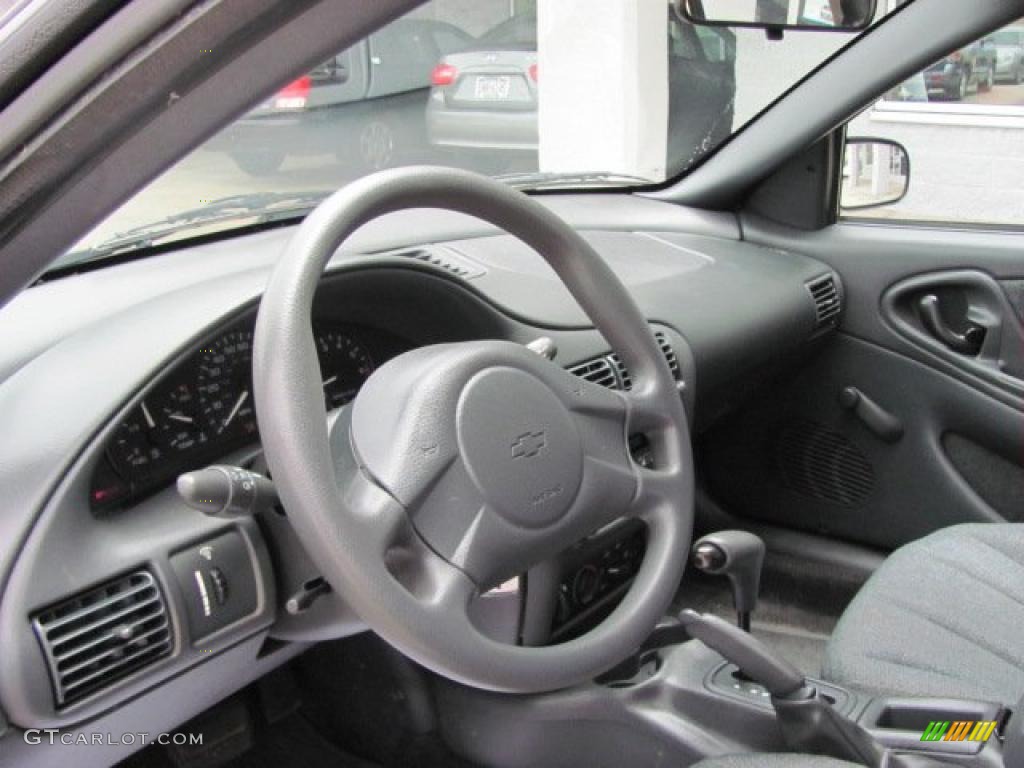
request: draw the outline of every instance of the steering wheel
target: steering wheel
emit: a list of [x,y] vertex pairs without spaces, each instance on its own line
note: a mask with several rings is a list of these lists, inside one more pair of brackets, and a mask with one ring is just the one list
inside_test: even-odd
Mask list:
[[[693,470],[687,419],[673,378],[647,323],[621,282],[585,240],[553,213],[528,196],[491,179],[454,169],[419,167],[386,171],[354,181],[321,203],[301,224],[272,274],[259,311],[254,344],[255,404],[266,458],[291,524],[323,576],[370,628],[406,655],[441,675],[475,687],[506,692],[542,692],[580,683],[611,667],[637,649],[669,606],[682,576],[692,532]],[[519,238],[545,258],[632,373],[632,390],[618,393],[584,381],[522,346],[504,340],[443,344],[412,350],[379,367],[365,383],[353,404],[327,417],[311,323],[312,302],[321,272],[335,251],[359,226],[389,212],[413,208],[447,209],[480,218]],[[484,591],[553,556],[613,520],[636,517],[648,526],[647,549],[634,581],[619,605],[600,625],[574,640],[547,647],[512,646],[487,637],[473,622],[471,604]],[[656,463],[653,469],[643,468],[631,458],[628,438],[640,432],[648,437]]]

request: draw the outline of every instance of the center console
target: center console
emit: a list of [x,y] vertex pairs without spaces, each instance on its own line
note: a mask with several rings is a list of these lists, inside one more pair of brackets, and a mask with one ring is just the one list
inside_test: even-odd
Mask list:
[[[750,612],[755,608],[764,546],[757,537],[741,531],[721,531],[696,541],[693,552],[695,568],[728,579],[737,611],[737,624],[688,610],[665,618],[632,656],[588,684],[550,693],[525,696],[494,694],[436,678],[441,730],[453,749],[477,763],[506,768],[565,764],[565,755],[573,755],[573,764],[606,764],[649,765],[688,765],[708,756],[756,752],[791,752],[828,756],[875,768],[921,768],[956,765],[978,768],[1024,768],[1024,714],[996,703],[953,699],[878,697],[807,677],[748,632]],[[643,552],[645,529],[638,524],[620,523],[604,529],[554,561],[527,574],[519,642],[525,645],[563,643],[600,622],[630,585]]]

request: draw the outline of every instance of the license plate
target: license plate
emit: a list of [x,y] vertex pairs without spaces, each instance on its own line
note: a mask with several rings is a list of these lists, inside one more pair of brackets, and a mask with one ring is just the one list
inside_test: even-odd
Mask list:
[[510,96],[511,82],[511,78],[507,76],[478,76],[475,81],[474,90],[474,98],[481,100],[507,100]]

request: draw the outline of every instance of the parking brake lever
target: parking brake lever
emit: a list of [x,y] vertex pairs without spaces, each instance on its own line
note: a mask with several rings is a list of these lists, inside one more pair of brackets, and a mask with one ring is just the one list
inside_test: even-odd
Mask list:
[[809,684],[804,675],[790,663],[778,656],[754,636],[717,617],[688,610],[680,613],[680,620],[690,634],[740,668],[752,680],[760,684],[770,693],[779,726],[788,746],[795,751],[829,756],[867,766],[892,768],[905,764],[886,753],[885,749],[865,728],[841,714]]
[[762,642],[749,633],[716,616],[684,610],[679,617],[681,623],[692,637],[698,639],[737,666],[753,681],[760,684],[775,698],[785,699],[792,697],[803,700],[814,695],[814,689],[807,686],[804,675],[792,664],[771,652]]

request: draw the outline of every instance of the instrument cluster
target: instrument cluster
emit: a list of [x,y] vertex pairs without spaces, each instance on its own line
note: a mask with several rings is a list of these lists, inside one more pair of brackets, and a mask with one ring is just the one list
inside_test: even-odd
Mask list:
[[[172,484],[180,473],[205,466],[235,450],[258,443],[259,435],[253,399],[252,364],[254,318],[250,317],[216,334],[160,377],[116,428],[94,473],[90,490],[90,504],[95,511],[125,507],[145,496]],[[326,410],[330,410],[349,403],[376,367],[411,346],[380,330],[347,325],[314,323],[314,336],[319,356]]]

